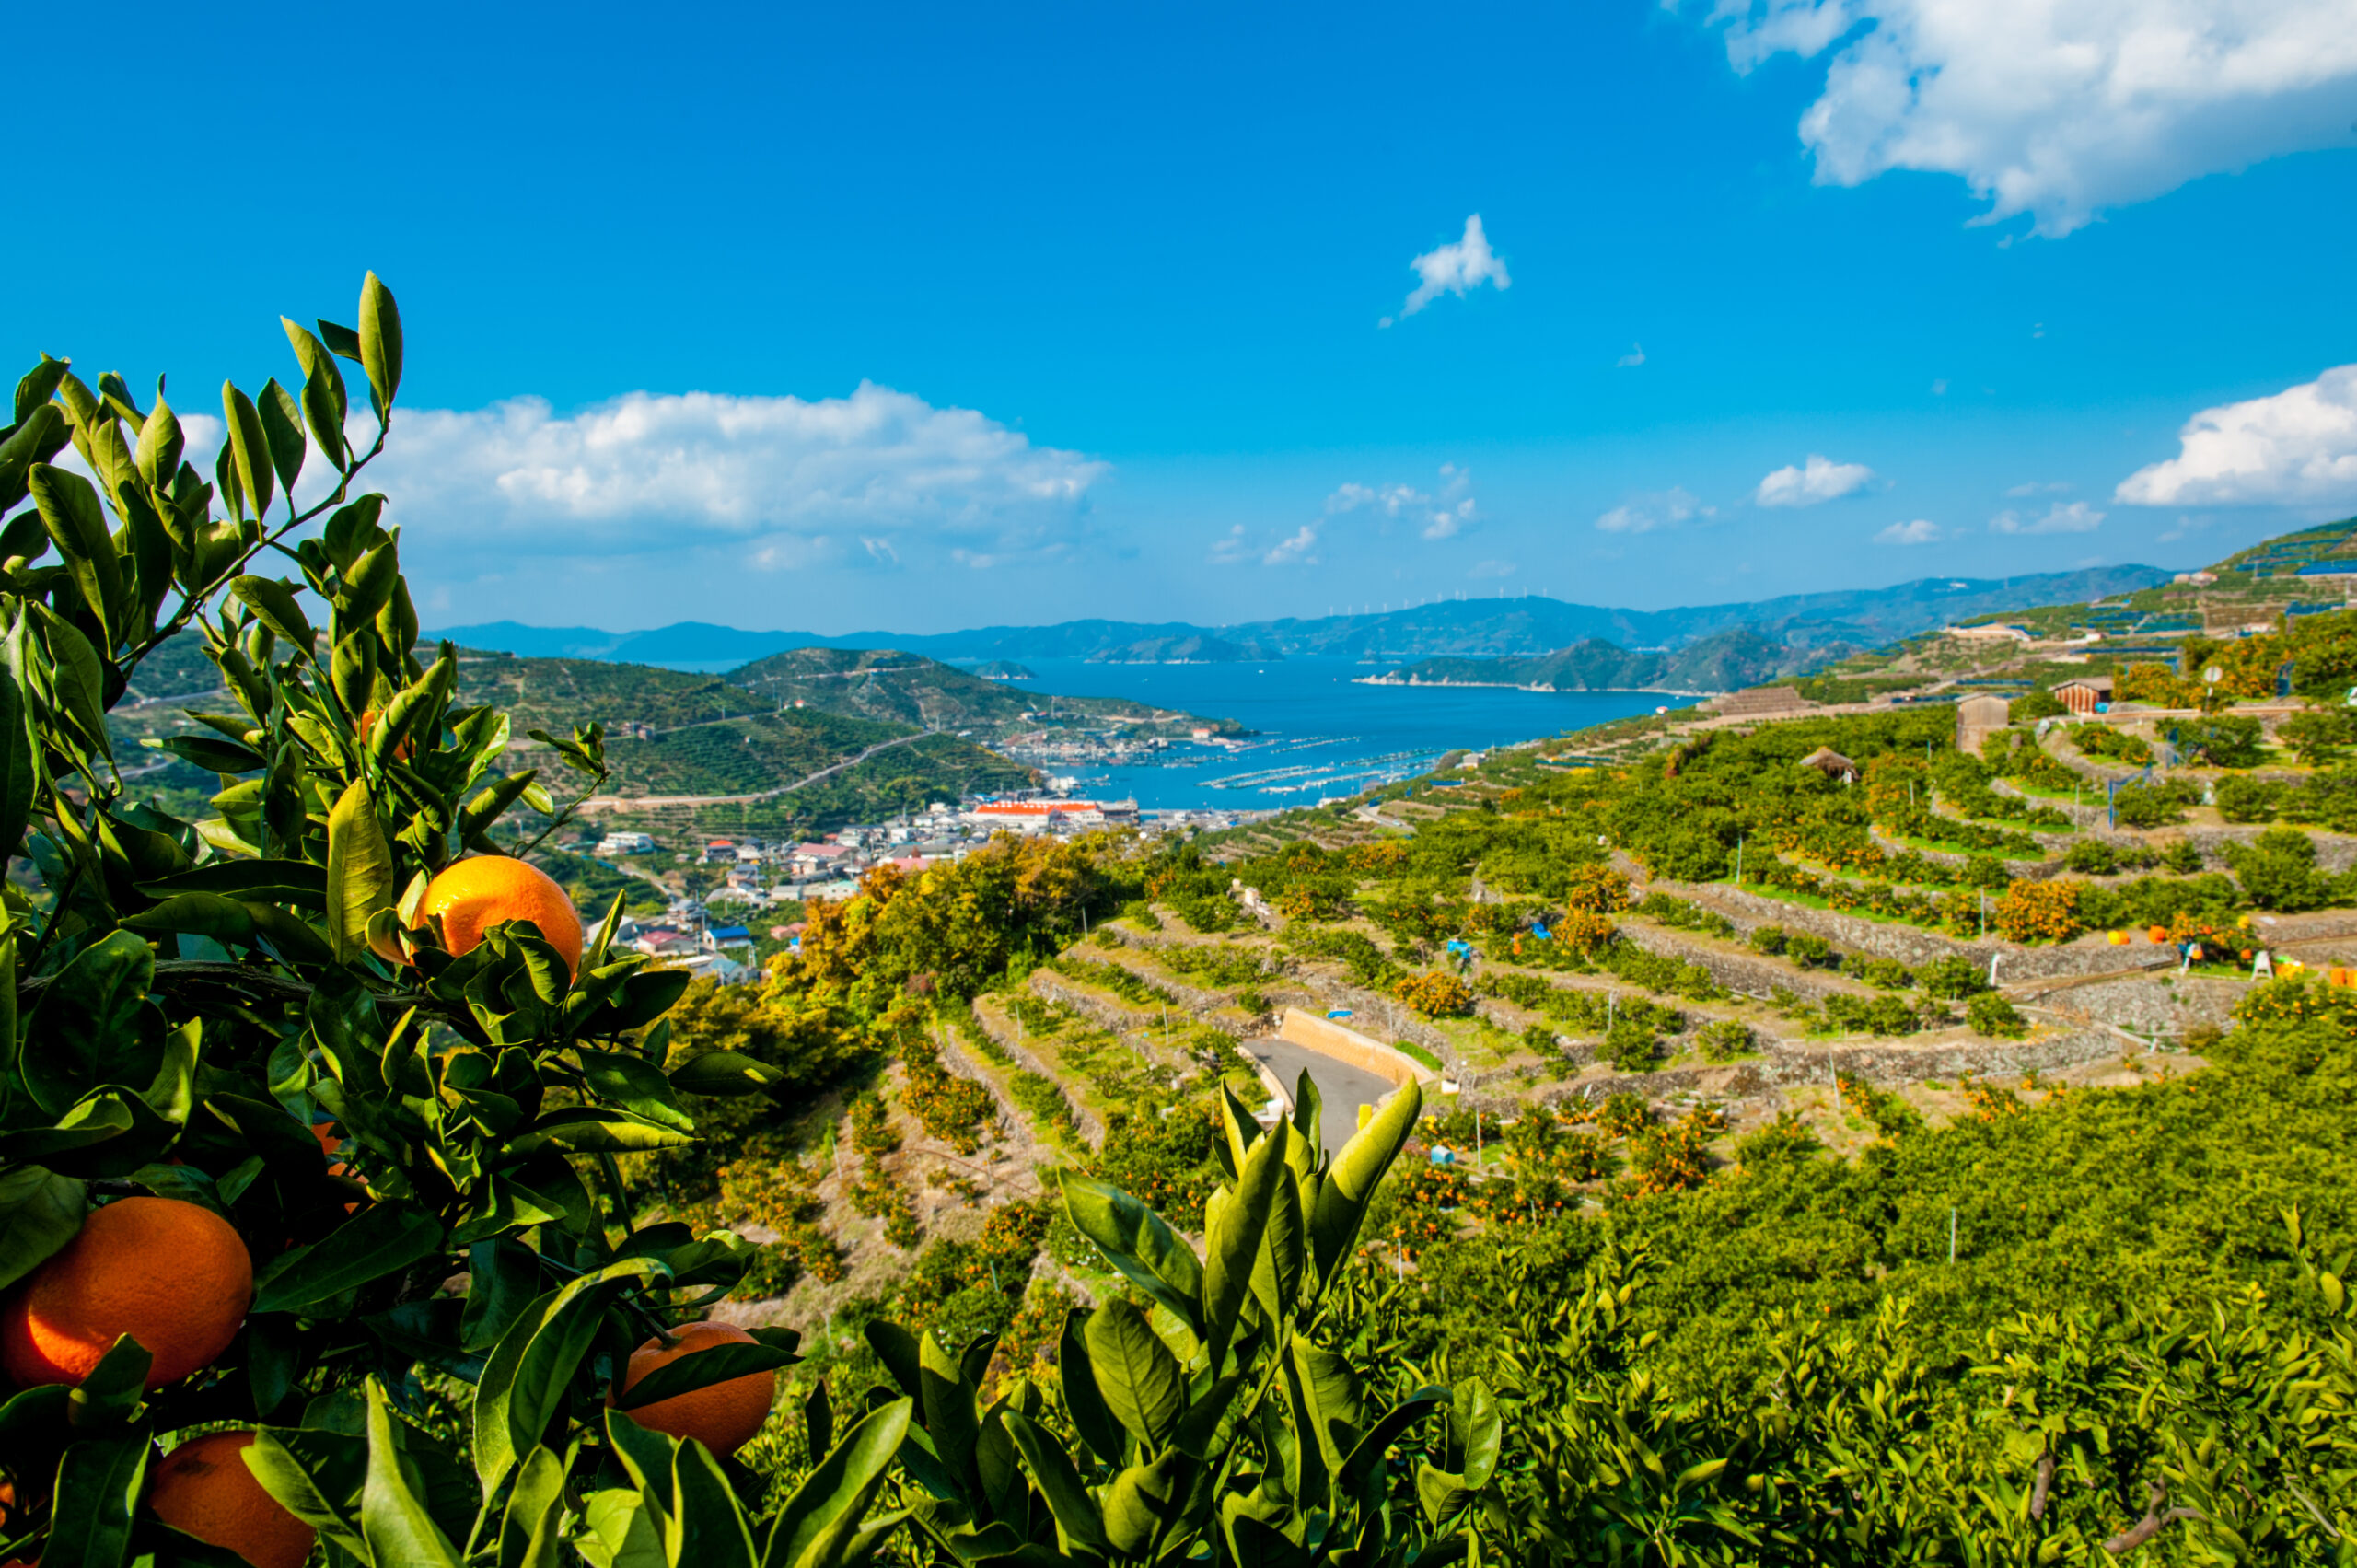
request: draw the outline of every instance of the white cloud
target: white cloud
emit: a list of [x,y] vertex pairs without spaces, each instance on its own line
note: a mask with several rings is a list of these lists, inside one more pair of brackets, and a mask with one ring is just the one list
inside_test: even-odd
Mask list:
[[[1982,222],[2029,213],[2038,233],[2058,238],[2091,221],[2103,209],[2153,198],[2195,179],[2295,151],[2341,145],[2357,110],[2357,10],[2345,0],[1713,0],[1707,20],[1724,27],[1730,64],[1746,73],[1779,52],[1812,58],[1838,43],[1822,93],[1799,123],[1820,183],[1853,186],[1894,168],[1955,174],[1991,206]],[[1685,9],[1686,0],[1661,0],[1666,9]]]
[[1647,362],[1641,343],[1633,343],[1631,352],[1618,358],[1615,362],[1615,368],[1625,368],[1641,366]]
[[[1444,292],[1461,296],[1489,282],[1503,291],[1512,285],[1505,264],[1491,249],[1479,214],[1468,216],[1461,239],[1413,258],[1411,264],[1422,281],[1408,296],[1399,314],[1402,318],[1417,314]],[[1378,324],[1388,328],[1394,319],[1386,316]]]
[[1318,564],[1320,559],[1315,552],[1320,531],[1318,524],[1305,524],[1294,534],[1277,543],[1262,556],[1263,563],[1268,565],[1304,564]]
[[1764,476],[1754,492],[1753,501],[1764,507],[1805,507],[1856,493],[1875,479],[1874,470],[1863,464],[1834,462],[1820,454],[1810,454],[1803,466],[1785,466]]
[[1873,536],[1876,544],[1908,546],[1922,545],[1938,542],[1944,536],[1943,531],[1936,523],[1922,519],[1889,525]]
[[1239,523],[1231,526],[1228,533],[1214,540],[1209,555],[1210,563],[1217,565],[1230,565],[1241,563],[1249,553],[1245,526]]
[[2014,535],[2036,535],[2087,532],[2097,528],[2107,514],[2093,509],[2085,501],[2053,504],[2043,517],[2026,520],[2010,508],[1992,517],[1989,526],[1992,533]]
[[1707,517],[1714,515],[1714,509],[1701,505],[1698,498],[1678,486],[1666,492],[1640,495],[1597,517],[1595,527],[1607,532],[1643,533],[1674,526],[1698,517]]
[[407,534],[443,554],[617,557],[710,547],[755,566],[795,566],[833,560],[891,567],[911,545],[935,540],[964,565],[980,567],[1065,552],[1086,524],[1089,491],[1110,466],[1070,451],[1035,446],[1023,435],[975,411],[935,407],[916,397],[865,382],[848,397],[824,399],[634,392],[566,416],[539,398],[518,398],[474,411],[406,411],[398,416],[384,456],[367,471],[366,483],[386,492]]
[[2011,499],[2029,498],[2040,495],[2067,494],[2073,486],[2065,482],[2032,482],[2014,485],[2003,492],[2005,497]]
[[1468,576],[1476,579],[1502,578],[1515,574],[1519,569],[1515,563],[1498,560],[1485,560],[1477,563],[1468,571]]
[[1376,486],[1346,482],[1329,495],[1323,508],[1328,517],[1365,511],[1387,519],[1401,519],[1421,524],[1421,536],[1429,540],[1443,540],[1456,537],[1477,521],[1480,515],[1469,470],[1451,462],[1441,466],[1435,489],[1429,493],[1403,482]]
[[2357,495],[2357,364],[2328,370],[2316,379],[2270,396],[2210,409],[2194,415],[2180,431],[2180,455],[2138,470],[2117,486],[2116,500],[2140,505],[2340,505]]

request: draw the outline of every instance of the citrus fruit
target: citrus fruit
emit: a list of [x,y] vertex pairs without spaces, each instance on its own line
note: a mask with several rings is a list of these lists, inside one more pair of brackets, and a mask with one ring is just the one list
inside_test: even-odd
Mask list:
[[530,921],[563,958],[569,970],[577,969],[584,936],[581,920],[562,887],[542,871],[522,860],[498,855],[475,855],[452,863],[430,879],[419,906],[415,924],[422,925],[438,915],[445,947],[455,956],[472,949],[487,929],[507,921]]
[[[358,726],[358,734],[361,743],[366,746],[379,717],[377,710],[370,709],[363,712]],[[397,760],[405,761],[411,760],[414,751],[413,738],[404,738],[392,747],[393,755]]]
[[132,1197],[93,1210],[73,1242],[37,1267],[0,1309],[0,1365],[20,1387],[82,1381],[123,1333],[132,1335],[154,1357],[145,1384],[150,1390],[180,1380],[213,1362],[233,1340],[253,1295],[252,1265],[246,1246],[226,1221],[198,1204],[153,1197]]
[[[642,1427],[680,1438],[695,1438],[718,1456],[735,1453],[760,1430],[769,1414],[775,1394],[775,1372],[764,1369],[628,1411],[629,1416]],[[624,1393],[655,1370],[677,1359],[722,1345],[757,1342],[749,1333],[730,1324],[704,1321],[686,1325],[673,1331],[674,1345],[667,1350],[658,1339],[651,1339],[632,1353],[621,1387]]]
[[155,1466],[146,1504],[148,1511],[170,1527],[236,1554],[256,1568],[300,1568],[309,1556],[316,1533],[270,1495],[243,1461],[243,1452],[255,1441],[252,1432],[221,1432],[201,1436],[177,1447]]

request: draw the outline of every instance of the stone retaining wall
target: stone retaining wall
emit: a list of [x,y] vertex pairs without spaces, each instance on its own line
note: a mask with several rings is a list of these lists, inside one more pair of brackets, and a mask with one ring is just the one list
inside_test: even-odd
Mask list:
[[1806,970],[1766,956],[1730,953],[1673,929],[1648,924],[1637,929],[1624,923],[1621,934],[1649,953],[1705,968],[1716,984],[1733,992],[1766,1001],[1780,987],[1817,1006],[1829,997],[1842,993],[1871,997],[1884,993],[1828,970]]
[[1383,1042],[1329,1019],[1295,1007],[1285,1008],[1278,1037],[1377,1075],[1397,1086],[1434,1077],[1431,1070]]
[[1045,1076],[1056,1084],[1067,1105],[1077,1131],[1092,1146],[1101,1143],[1106,1132],[1102,1121],[1073,1095],[1062,1076],[1018,1040],[1013,1040],[995,1030],[990,1030],[990,1021],[977,1006],[977,1016],[981,1019],[983,1027],[1020,1069]]

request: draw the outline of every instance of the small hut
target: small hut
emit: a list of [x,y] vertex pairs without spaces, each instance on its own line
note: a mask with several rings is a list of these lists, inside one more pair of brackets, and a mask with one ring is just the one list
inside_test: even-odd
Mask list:
[[2110,676],[2099,676],[2075,679],[2057,685],[2052,693],[2073,714],[2089,715],[2114,700],[2114,686]]
[[1800,766],[1817,769],[1829,778],[1847,784],[1853,782],[1859,774],[1858,763],[1828,747],[1820,747],[1801,760]]

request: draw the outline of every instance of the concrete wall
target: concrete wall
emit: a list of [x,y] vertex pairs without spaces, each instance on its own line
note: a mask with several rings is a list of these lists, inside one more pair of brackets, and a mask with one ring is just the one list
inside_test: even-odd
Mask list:
[[1278,1037],[1378,1075],[1398,1086],[1435,1076],[1429,1069],[1390,1047],[1329,1019],[1320,1017],[1296,1007],[1285,1008]]

